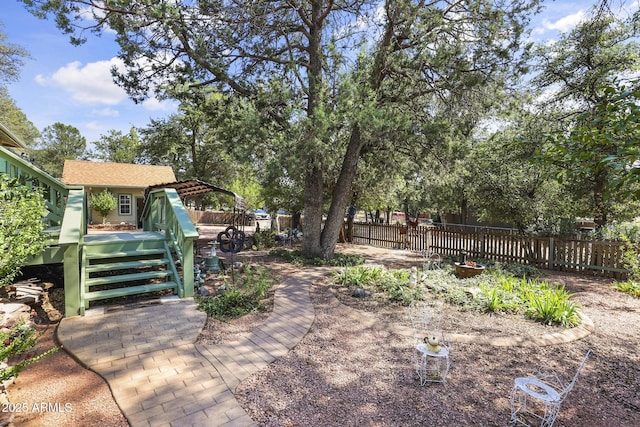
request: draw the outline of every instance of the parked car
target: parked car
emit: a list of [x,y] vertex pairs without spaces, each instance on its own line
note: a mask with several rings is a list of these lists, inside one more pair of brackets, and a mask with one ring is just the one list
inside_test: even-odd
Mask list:
[[254,221],[259,220],[261,221],[266,220],[270,220],[271,218],[269,214],[265,211],[262,209],[258,209],[254,210],[251,210],[247,212],[247,217],[249,221]]

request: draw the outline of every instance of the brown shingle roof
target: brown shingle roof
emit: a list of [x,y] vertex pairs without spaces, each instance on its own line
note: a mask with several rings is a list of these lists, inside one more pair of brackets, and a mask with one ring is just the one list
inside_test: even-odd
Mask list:
[[63,171],[63,175],[61,181],[69,185],[79,185],[99,187],[118,187],[145,188],[152,185],[177,181],[171,166],[163,166],[100,162],[85,161],[79,160],[65,160]]

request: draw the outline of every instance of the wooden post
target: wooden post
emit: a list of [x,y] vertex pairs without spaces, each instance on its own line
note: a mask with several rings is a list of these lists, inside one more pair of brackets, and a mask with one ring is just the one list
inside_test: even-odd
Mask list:
[[179,296],[188,298],[194,296],[194,243],[195,239],[187,238],[185,241],[184,247],[182,248],[183,254],[183,283],[184,295]]
[[80,279],[79,248],[79,244],[72,244],[64,247],[64,284],[65,306],[65,317],[74,316],[80,314],[84,314],[84,306],[81,306],[80,293]]
[[549,242],[548,269],[553,270],[555,265],[554,260],[555,255],[554,254],[555,250],[554,249],[554,239],[553,237],[549,237]]

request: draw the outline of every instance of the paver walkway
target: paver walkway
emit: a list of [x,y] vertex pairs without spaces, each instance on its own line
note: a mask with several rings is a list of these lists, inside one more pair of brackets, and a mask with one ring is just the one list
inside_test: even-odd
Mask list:
[[314,311],[309,295],[309,285],[322,273],[310,270],[284,280],[275,293],[273,311],[266,322],[254,331],[246,340],[220,345],[194,344],[206,320],[206,314],[197,310],[192,299],[175,300],[134,309],[108,312],[103,314],[63,319],[58,328],[58,337],[63,347],[82,363],[102,376],[108,383],[117,403],[132,426],[254,426],[254,422],[237,402],[233,393],[236,387],[242,380],[286,353],[306,334],[314,319]]

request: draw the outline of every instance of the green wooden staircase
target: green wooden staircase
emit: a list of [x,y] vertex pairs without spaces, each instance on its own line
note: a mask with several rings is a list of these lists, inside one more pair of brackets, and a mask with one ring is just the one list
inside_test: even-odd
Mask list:
[[161,188],[150,191],[146,198],[142,216],[144,230],[139,232],[87,234],[87,198],[83,186],[68,186],[39,169],[19,153],[27,148],[0,122],[0,172],[43,194],[47,207],[47,212],[43,219],[47,236],[47,247],[40,255],[28,261],[30,265],[63,263],[64,269],[65,316],[83,315],[91,302],[170,289],[180,297],[192,297],[194,293],[194,244],[198,233],[174,188]]
[[176,265],[174,257],[164,235],[157,232],[131,232],[90,235],[85,236],[82,252],[82,267],[80,281],[83,285],[81,291],[82,309],[88,309],[90,301],[95,301],[165,290],[172,290],[175,295],[183,295],[181,280]]

